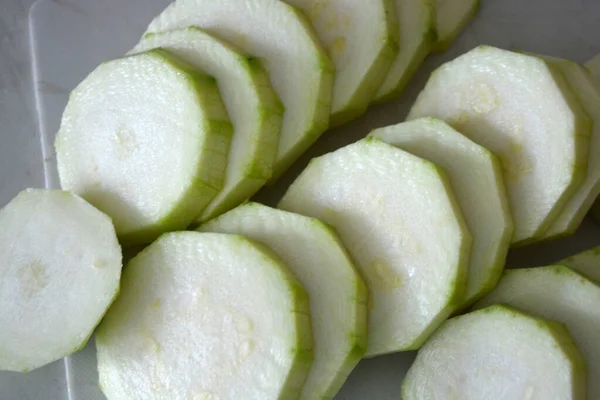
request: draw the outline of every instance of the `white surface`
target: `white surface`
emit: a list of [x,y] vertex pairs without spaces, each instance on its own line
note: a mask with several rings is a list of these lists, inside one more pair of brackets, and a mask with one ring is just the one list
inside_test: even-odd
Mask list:
[[[44,0],[33,10],[32,31],[36,38],[37,76],[32,77],[28,12],[33,0],[2,0],[0,7],[0,175],[0,204],[4,205],[24,187],[44,187],[44,165],[48,166],[47,184],[56,184],[51,142],[67,98],[67,93],[101,61],[125,53],[139,40],[149,20],[165,7],[169,0]],[[255,199],[273,204],[310,158],[331,150],[365,135],[372,128],[400,122],[433,68],[478,44],[487,44],[542,53],[584,62],[600,52],[600,3],[596,0],[483,0],[478,17],[446,53],[436,55],[427,60],[405,92],[398,100],[372,109],[363,117],[346,127],[342,127],[324,135],[281,180],[279,184],[262,191]],[[101,400],[97,386],[93,346],[89,346],[71,357],[27,374],[0,372],[0,400]],[[402,377],[413,357],[411,352],[362,361],[335,400],[397,400]],[[600,242],[600,229],[588,219],[576,236],[510,252],[508,265],[521,267],[548,263]],[[34,87],[43,95],[43,110],[38,119],[33,92]],[[42,136],[46,145],[46,164],[40,146]]]

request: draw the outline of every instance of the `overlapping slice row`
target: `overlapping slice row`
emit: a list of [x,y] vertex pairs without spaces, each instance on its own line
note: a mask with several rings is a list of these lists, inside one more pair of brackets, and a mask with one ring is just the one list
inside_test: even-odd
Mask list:
[[481,46],[444,65],[434,72],[410,112],[408,119],[431,116],[440,118],[468,137],[496,154],[501,160],[505,183],[515,224],[513,243],[523,244],[541,239],[585,180],[587,170],[591,121],[568,82],[554,64],[535,56],[507,51],[487,46]]

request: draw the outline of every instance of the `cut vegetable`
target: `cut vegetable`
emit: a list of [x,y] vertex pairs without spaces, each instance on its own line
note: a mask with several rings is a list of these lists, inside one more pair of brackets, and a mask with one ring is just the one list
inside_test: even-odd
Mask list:
[[6,370],[26,372],[59,359],[83,347],[118,292],[122,265],[121,252],[113,225],[108,217],[77,196],[58,190],[29,189],[22,192],[0,211],[0,241],[3,249],[0,253],[0,354],[0,370]]
[[558,262],[558,264],[564,265],[578,272],[597,283],[600,283],[600,246],[598,246],[566,258]]
[[[491,304],[502,303],[532,314],[564,323],[571,333],[576,343],[588,362],[588,393],[589,399],[600,399],[600,382],[597,378],[600,373],[600,349],[597,344],[600,331],[600,287],[564,266],[558,265],[527,269],[507,270],[496,289],[478,303],[476,307],[485,307]],[[546,398],[557,398],[553,396]]]
[[334,227],[363,274],[370,294],[369,325],[367,356],[404,350],[417,349],[450,313],[465,291],[465,280],[471,247],[471,239],[444,173],[433,164],[373,138],[368,138],[313,160],[288,190],[280,204],[280,208],[320,219]]
[[410,112],[409,119],[432,116],[440,118],[474,141],[495,153],[502,162],[505,183],[515,224],[513,243],[523,244],[540,239],[566,203],[583,182],[587,169],[588,148],[591,123],[560,71],[539,58],[529,55],[511,52],[487,46],[481,46],[444,65],[434,72]]
[[410,79],[429,53],[436,40],[435,27],[435,11],[434,0],[395,0],[396,10],[400,35],[399,40],[399,51],[376,95],[375,101],[386,101],[400,94]]
[[371,135],[388,143],[434,163],[444,169],[448,176],[468,227],[473,237],[473,244],[467,282],[467,291],[460,308],[467,306],[494,287],[501,276],[513,231],[513,223],[505,193],[500,164],[496,157],[486,149],[474,143],[443,122],[434,118],[424,118],[374,130]]
[[562,71],[578,98],[585,112],[591,117],[593,123],[588,154],[593,155],[588,158],[587,174],[583,183],[567,202],[544,236],[544,239],[548,239],[571,234],[575,232],[592,206],[595,199],[600,193],[600,157],[595,156],[600,154],[600,93],[593,83],[589,74],[583,67],[576,63],[568,60],[545,57],[547,61],[555,65]]
[[533,317],[505,306],[492,306],[485,309],[448,320],[423,347],[409,371],[402,386],[402,398],[406,400],[455,399],[468,400],[549,400],[586,400],[586,364],[566,327],[559,323]]
[[327,129],[329,121],[333,81],[333,66],[318,42],[310,24],[298,10],[282,1],[266,0],[176,0],[151,22],[147,32],[158,32],[193,26],[197,26],[235,45],[249,54],[261,58],[268,72],[273,87],[279,96],[285,107],[277,157],[275,162],[273,180],[279,176]]
[[107,314],[96,335],[100,385],[109,400],[154,399],[292,399],[301,388],[311,363],[312,355],[308,300],[305,291],[273,253],[265,247],[238,236],[192,232],[179,232],[164,235],[130,261],[123,273],[122,294]]
[[447,49],[460,34],[466,26],[475,16],[479,7],[479,0],[434,0],[436,5],[436,25],[437,41],[436,48],[440,51]]
[[271,208],[255,203],[250,203],[239,207],[201,226],[199,230],[241,235],[264,244],[276,252],[305,287],[309,296],[314,346],[314,362],[299,398],[304,399],[330,399],[334,397],[354,367],[365,353],[367,334],[367,294],[365,286],[336,235],[331,229],[318,220]]
[[111,217],[122,242],[130,245],[150,242],[163,232],[185,228],[196,218],[222,187],[232,129],[218,92],[214,79],[201,73],[162,50],[153,50],[148,52],[104,63],[88,76],[72,93],[63,115],[60,129],[55,143],[61,184],[64,189],[77,193]]
[[284,0],[304,11],[311,21],[322,44],[327,50],[336,70],[333,89],[331,125],[340,125],[364,113],[384,79],[398,53],[398,30],[395,15],[394,0]]
[[200,220],[207,220],[233,208],[250,197],[271,177],[273,164],[276,156],[283,109],[271,86],[259,60],[247,57],[223,42],[195,27],[148,35],[131,51],[137,53],[156,48],[164,48],[199,69],[216,78],[220,93],[234,128],[234,132],[229,153],[227,170],[223,188],[202,213]]

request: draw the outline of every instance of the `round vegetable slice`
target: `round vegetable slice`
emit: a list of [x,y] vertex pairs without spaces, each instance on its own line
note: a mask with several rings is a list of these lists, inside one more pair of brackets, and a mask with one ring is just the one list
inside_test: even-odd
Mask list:
[[394,0],[286,0],[286,2],[303,10],[310,20],[321,42],[335,65],[335,75],[331,111],[331,125],[338,125],[347,122],[364,113],[384,79],[398,53],[398,31],[395,16]]
[[448,176],[468,227],[473,237],[473,244],[467,281],[467,292],[459,308],[472,304],[477,299],[494,288],[501,276],[513,231],[513,224],[505,192],[500,163],[490,151],[476,144],[440,120],[433,118],[424,118],[374,130],[370,135],[434,163],[444,169]]
[[570,400],[586,400],[586,364],[566,327],[556,322],[533,317],[505,306],[492,306],[487,308],[451,319],[444,323],[432,338],[420,350],[414,363],[408,372],[402,387],[402,398],[406,400],[450,399],[473,400],[511,400],[516,399],[539,400],[553,399]]
[[313,334],[314,361],[299,398],[304,399],[330,399],[334,397],[354,367],[365,353],[367,334],[367,293],[366,288],[335,233],[319,220],[271,208],[255,203],[247,203],[201,226],[199,230],[204,231],[237,234],[262,243],[276,252],[305,287],[309,296]]
[[318,41],[310,24],[299,10],[279,0],[179,0],[174,2],[150,23],[147,32],[158,32],[191,26],[197,26],[235,45],[249,54],[261,58],[268,73],[274,89],[279,96],[285,108],[280,137],[278,152],[274,168],[273,180],[280,176],[328,127],[333,83],[333,66]]
[[481,46],[444,65],[434,72],[410,112],[409,119],[431,116],[440,118],[477,143],[487,148],[499,156],[503,167],[504,178],[515,223],[513,243],[524,244],[541,238],[568,200],[583,182],[586,173],[591,123],[560,71],[540,58],[486,46]]
[[561,70],[571,86],[585,111],[592,119],[593,123],[589,147],[589,153],[587,170],[587,174],[583,183],[565,204],[557,218],[552,223],[542,239],[548,239],[571,234],[575,232],[592,206],[595,199],[600,193],[600,157],[595,156],[600,153],[600,92],[593,83],[590,75],[581,65],[568,60],[544,57],[549,62]]
[[109,218],[79,197],[70,193],[56,190],[29,189],[20,193],[0,211],[0,240],[2,244],[0,255],[0,351],[0,370],[6,370],[26,372],[59,359],[83,347],[118,292],[122,264],[121,251],[114,228]]
[[252,196],[271,177],[273,164],[276,156],[279,134],[283,112],[283,108],[272,88],[260,61],[242,54],[230,45],[223,42],[196,27],[191,27],[172,31],[147,35],[131,52],[138,53],[156,48],[164,48],[199,69],[216,78],[221,96],[234,128],[234,132],[229,153],[227,170],[223,187],[219,193],[203,211],[200,220],[207,220],[233,208]]
[[379,102],[388,100],[395,97],[401,93],[410,79],[429,53],[436,40],[435,27],[435,6],[433,0],[395,0],[395,5],[399,29],[399,51],[383,82],[376,93],[375,100]]
[[502,303],[541,317],[558,321],[565,324],[571,333],[577,345],[584,355],[588,365],[588,394],[590,399],[600,398],[600,382],[597,378],[600,373],[600,350],[597,344],[600,333],[600,287],[565,266],[555,265],[551,266],[526,269],[506,270],[503,277],[495,290],[477,303],[475,307],[485,307],[491,304]]
[[600,246],[598,246],[563,259],[556,264],[564,265],[578,272],[597,283],[600,283]]
[[479,0],[431,0],[435,2],[436,12],[436,25],[437,41],[436,48],[440,51],[444,50],[449,47],[452,43],[460,34],[466,26],[475,16],[479,8]]
[[588,70],[592,77],[592,78],[597,85],[600,86],[600,54],[597,55],[597,56],[590,60],[585,64],[585,68]]
[[367,355],[372,356],[396,351],[417,349],[452,311],[465,292],[465,279],[471,246],[471,238],[443,171],[433,164],[371,137],[345,147],[334,152],[313,160],[292,185],[279,204],[280,208],[320,219],[334,227],[362,273],[370,295]]
[[72,93],[63,115],[60,130],[55,142],[61,187],[80,195],[112,218],[121,241],[129,245],[149,242],[164,232],[187,227],[220,190],[223,183],[232,129],[213,78],[200,72],[163,50],[154,50],[103,63],[84,80]]
[[301,388],[312,359],[311,336],[308,301],[305,291],[273,253],[265,247],[238,236],[195,232],[179,232],[164,235],[130,261],[124,270],[122,281],[122,294],[108,312],[96,334],[100,385],[109,400],[150,398],[173,399],[241,399],[245,398],[282,399],[293,398]]

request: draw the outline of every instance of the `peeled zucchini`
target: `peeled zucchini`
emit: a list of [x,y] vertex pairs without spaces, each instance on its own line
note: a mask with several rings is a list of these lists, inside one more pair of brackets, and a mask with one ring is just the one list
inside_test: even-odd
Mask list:
[[592,206],[595,199],[600,193],[600,146],[600,89],[596,88],[589,74],[583,67],[576,63],[568,60],[545,57],[547,61],[555,65],[562,71],[578,98],[585,112],[591,117],[593,124],[590,140],[587,174],[583,183],[568,200],[545,234],[544,239],[573,234],[577,229]]
[[591,122],[559,70],[540,58],[486,46],[481,46],[444,65],[434,72],[410,112],[408,120],[431,115],[440,118],[474,141],[495,153],[501,159],[505,183],[515,224],[513,243],[524,244],[541,238],[569,199],[583,182],[586,174]]
[[284,0],[304,11],[309,18],[321,42],[327,51],[335,66],[335,76],[332,101],[331,120],[332,125],[340,125],[364,113],[384,79],[398,53],[398,33],[394,4],[394,0]]
[[249,202],[201,226],[200,231],[237,234],[262,243],[276,252],[305,287],[309,296],[313,334],[314,362],[298,399],[332,399],[365,352],[367,335],[367,294],[365,286],[336,235],[331,229],[318,220]]
[[585,64],[585,67],[591,75],[593,79],[599,87],[600,85],[600,54],[597,55],[597,56],[590,60]]
[[232,129],[220,98],[214,78],[200,72],[161,49],[147,52],[103,63],[94,71],[72,92],[65,110],[55,144],[61,185],[65,189],[80,195],[112,218],[121,241],[129,245],[147,243],[164,232],[185,228],[193,221],[220,190],[223,184]]
[[367,355],[372,356],[396,351],[417,349],[450,313],[465,291],[465,281],[471,246],[471,238],[444,172],[432,163],[370,137],[313,160],[290,187],[278,206],[282,209],[317,218],[333,226],[362,273],[370,295]]
[[408,373],[402,387],[402,399],[407,400],[455,399],[466,400],[586,400],[586,364],[566,327],[559,323],[533,317],[506,306],[492,306],[487,308],[454,318],[444,323],[432,338],[423,346]]
[[431,50],[433,45],[436,41],[435,26],[435,0],[395,0],[396,11],[399,29],[399,51],[383,82],[376,93],[375,100],[379,102],[388,100],[400,94],[408,82]]
[[370,135],[419,157],[423,158],[443,168],[447,174],[469,229],[473,237],[473,244],[467,281],[467,291],[459,307],[466,306],[472,303],[495,286],[501,275],[512,236],[514,227],[505,192],[500,163],[490,151],[476,144],[441,121],[434,118],[423,118],[392,126],[376,129]]
[[251,55],[259,58],[263,61],[273,87],[285,107],[277,156],[272,179],[276,179],[327,129],[329,122],[334,69],[325,52],[321,47],[309,22],[297,9],[279,0],[177,0],[170,5],[150,23],[147,32],[160,32],[192,26],[197,26],[220,38],[229,42]]
[[273,164],[276,156],[283,108],[272,88],[260,61],[242,54],[230,45],[223,42],[196,27],[191,27],[172,31],[147,35],[130,53],[138,53],[157,48],[166,49],[195,67],[216,78],[221,96],[234,128],[228,160],[228,164],[223,188],[201,214],[200,220],[207,220],[233,208],[253,195],[271,177]]
[[123,271],[122,294],[108,312],[96,334],[100,387],[109,400],[154,399],[288,399],[295,398],[303,383],[312,360],[311,335],[307,294],[301,286],[272,252],[265,247],[238,236],[195,232],[179,232],[164,235],[132,259]]
[[437,42],[436,46],[437,50],[442,51],[449,47],[452,43],[460,34],[466,26],[475,16],[479,7],[479,0],[434,0],[436,8],[436,24]]
[[20,193],[0,211],[0,240],[2,247],[0,258],[0,370],[26,372],[59,359],[83,347],[107,309],[118,293],[122,262],[121,251],[114,228],[109,218],[79,197],[67,192],[56,190],[29,189]]
[[[529,313],[560,322],[565,324],[571,333],[577,345],[586,359],[588,367],[588,399],[600,399],[600,382],[597,378],[600,373],[600,349],[598,345],[598,336],[600,332],[600,287],[565,266],[556,265],[551,266],[525,269],[506,270],[497,288],[478,303],[475,307],[486,307],[492,304],[505,304]],[[554,377],[547,382],[553,382]]]
[[597,283],[600,283],[600,246],[598,246],[566,258],[558,262],[558,264],[567,266]]

